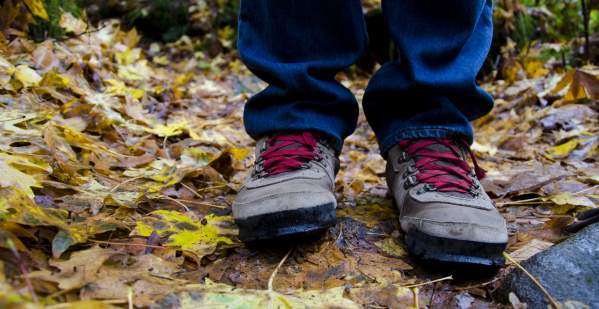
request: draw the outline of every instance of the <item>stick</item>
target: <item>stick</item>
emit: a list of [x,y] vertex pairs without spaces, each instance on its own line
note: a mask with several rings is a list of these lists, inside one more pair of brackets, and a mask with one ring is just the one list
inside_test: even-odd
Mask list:
[[103,244],[115,245],[130,246],[138,246],[150,248],[159,249],[166,249],[166,247],[162,246],[155,245],[141,244],[123,243],[115,242],[105,241],[89,239],[87,240],[94,243]]
[[270,277],[268,281],[268,291],[271,292],[273,291],[273,285],[274,279],[277,273],[280,268],[284,263],[290,254],[293,248],[293,247],[289,249],[289,250],[274,270]]
[[420,308],[419,303],[419,296],[418,298],[419,289],[416,287],[412,288],[411,289],[413,293],[414,303],[414,307],[415,309],[419,309]]
[[129,309],[133,309],[133,288],[131,287],[129,287],[128,292],[128,307]]
[[[550,201],[542,201],[542,199],[547,197],[536,197],[534,198],[527,199],[516,201],[511,201],[500,203],[502,202],[496,204],[499,206],[512,205],[521,205],[534,204],[553,203]],[[571,195],[576,195],[580,194],[599,188],[599,185],[594,185],[594,186],[575,192],[571,193]]]
[[119,183],[112,188],[109,192],[109,194],[111,194],[115,192],[119,187],[127,183],[140,179],[146,177],[144,176],[136,176],[138,177],[131,178]]
[[169,197],[170,196],[163,195],[162,198],[165,199],[170,200],[176,203],[181,206],[188,212],[191,210],[184,204],[176,199]]
[[538,280],[530,273],[518,262],[511,257],[507,252],[503,252],[503,256],[509,261],[526,274],[533,282],[545,295],[548,299],[551,304],[554,308],[559,309],[561,308],[561,305],[555,300]]
[[416,284],[408,285],[404,286],[400,286],[400,287],[405,288],[414,288],[426,285],[431,284],[442,281],[449,280],[453,280],[453,278],[452,276],[449,276],[434,280]]

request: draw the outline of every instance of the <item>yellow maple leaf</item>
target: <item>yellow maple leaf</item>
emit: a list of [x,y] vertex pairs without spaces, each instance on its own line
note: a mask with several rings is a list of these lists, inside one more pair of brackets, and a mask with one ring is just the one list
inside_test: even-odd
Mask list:
[[564,158],[568,156],[574,149],[576,149],[580,142],[578,139],[572,139],[568,141],[559,145],[549,148],[547,151],[550,156],[554,158]]
[[24,0],[24,2],[34,16],[36,16],[45,20],[49,20],[49,17],[42,0]]
[[25,192],[30,198],[34,198],[34,194],[30,187],[41,187],[40,183],[36,179],[29,175],[24,173],[8,164],[4,159],[0,158],[0,173],[3,175],[0,178],[0,187],[11,187],[18,188]]
[[109,79],[104,81],[108,84],[107,90],[108,93],[118,95],[130,95],[136,99],[140,99],[145,95],[145,90],[128,87],[124,82],[117,80],[113,79]]
[[147,130],[149,132],[157,135],[161,137],[168,137],[175,136],[179,135],[188,130],[188,122],[184,119],[179,120],[179,121],[171,123],[165,125],[161,124],[156,125],[155,127]]

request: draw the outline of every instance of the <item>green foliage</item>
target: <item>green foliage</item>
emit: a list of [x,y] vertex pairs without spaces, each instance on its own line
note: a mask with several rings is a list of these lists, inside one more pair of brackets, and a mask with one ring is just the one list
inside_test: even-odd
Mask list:
[[596,9],[590,12],[590,32],[592,33],[597,33],[595,32],[599,31],[599,10],[597,9]]
[[535,29],[535,22],[532,17],[528,14],[517,14],[516,17],[515,30],[512,38],[516,43],[519,48],[524,47],[527,43],[532,41],[534,39]]
[[75,0],[44,0],[44,4],[49,17],[48,21],[37,19],[35,24],[31,24],[29,27],[29,32],[32,38],[36,41],[42,41],[48,38],[60,38],[64,37],[65,33],[59,23],[63,12],[68,12],[77,17],[81,15],[81,9]]

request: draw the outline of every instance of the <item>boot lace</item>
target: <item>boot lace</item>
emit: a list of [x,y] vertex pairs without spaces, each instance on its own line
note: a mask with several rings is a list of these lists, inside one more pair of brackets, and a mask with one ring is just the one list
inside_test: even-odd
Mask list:
[[[418,140],[404,140],[399,143],[400,147],[415,161],[415,167],[418,172],[415,176],[418,183],[423,183],[428,184],[428,188],[442,192],[454,192],[475,194],[473,189],[478,189],[473,178],[475,176],[481,179],[485,176],[485,172],[478,164],[474,155],[467,144],[464,140],[439,139],[420,139]],[[463,153],[462,149],[466,149],[474,165],[474,175],[467,161],[464,160],[461,154]]]
[[313,132],[291,133],[278,133],[266,140],[266,150],[260,154],[257,164],[265,174],[271,176],[302,168],[308,162],[319,158],[317,143],[319,135]]

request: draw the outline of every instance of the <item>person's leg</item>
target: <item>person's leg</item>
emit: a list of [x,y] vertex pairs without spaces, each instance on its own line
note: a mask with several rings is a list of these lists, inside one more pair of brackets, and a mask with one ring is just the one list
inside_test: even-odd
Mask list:
[[356,125],[358,110],[357,103],[351,92],[334,79],[336,73],[356,62],[366,47],[366,35],[360,0],[287,0],[283,1],[261,0],[243,0],[240,7],[238,47],[242,60],[252,72],[269,84],[267,88],[254,96],[247,102],[244,113],[245,130],[256,139],[269,134],[282,131],[300,131],[311,130],[323,132],[333,138],[336,150],[340,151],[342,140],[354,131]]
[[508,237],[505,221],[481,186],[479,179],[483,174],[469,148],[473,133],[469,121],[488,113],[493,104],[492,98],[476,85],[475,78],[488,52],[492,37],[492,0],[383,0],[383,8],[391,35],[399,50],[400,61],[386,64],[373,77],[364,95],[364,108],[366,115],[378,138],[381,150],[387,158],[387,178],[390,190],[400,210],[399,219],[408,250],[414,254],[423,258],[446,262],[491,265],[503,264],[502,253],[505,249]]
[[368,120],[376,134],[383,154],[403,139],[442,137],[461,135],[472,141],[473,134],[469,121],[477,118],[489,112],[493,105],[492,97],[477,86],[475,78],[483,63],[489,50],[492,38],[492,0],[450,0],[446,1],[424,0],[383,0],[383,9],[393,41],[398,49],[400,57],[398,61],[387,63],[374,75],[364,95],[364,110]]
[[252,173],[243,184],[232,207],[241,240],[251,242],[306,234],[324,230],[335,223],[336,199],[334,193],[335,176],[339,164],[337,156],[341,149],[343,139],[355,129],[358,112],[357,103],[351,92],[335,80],[335,73],[356,62],[367,44],[360,0],[243,0],[241,5],[238,46],[243,61],[255,74],[269,84],[267,88],[250,99],[245,108],[244,119],[247,132],[257,140],[256,159]]

